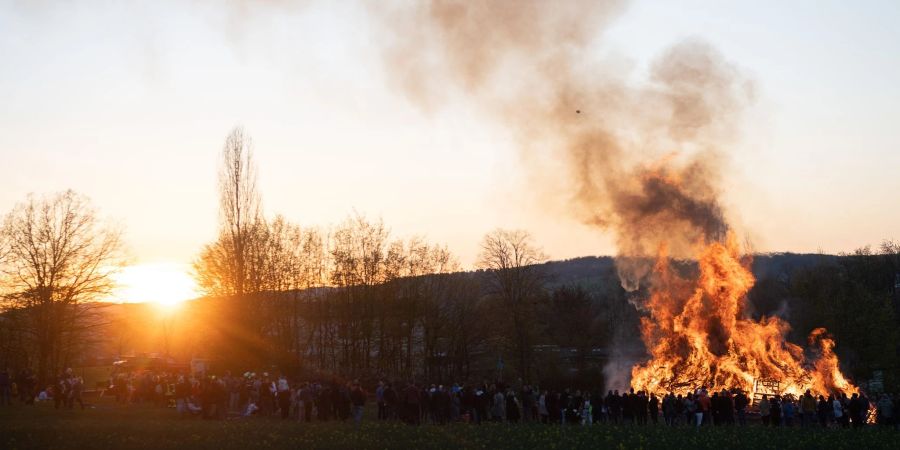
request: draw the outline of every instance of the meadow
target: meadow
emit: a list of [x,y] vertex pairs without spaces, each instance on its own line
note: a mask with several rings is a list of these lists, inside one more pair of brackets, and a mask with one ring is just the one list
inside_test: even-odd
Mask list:
[[668,428],[663,426],[629,427],[614,426],[568,427],[537,425],[508,426],[503,424],[430,426],[413,427],[398,423],[380,423],[368,418],[359,429],[348,423],[322,423],[304,424],[272,418],[237,419],[220,421],[208,421],[192,418],[180,419],[173,410],[144,406],[124,406],[102,401],[85,410],[54,410],[52,404],[40,404],[33,407],[20,406],[0,407],[0,447],[7,450],[30,449],[216,449],[294,448],[335,449],[388,449],[413,448],[417,450],[459,448],[498,449],[514,448],[571,449],[587,448],[658,449],[748,448],[771,449],[859,449],[896,448],[900,433],[895,430],[873,427],[860,430],[777,428],[764,428],[758,425],[744,427],[705,427],[699,431],[685,427]]

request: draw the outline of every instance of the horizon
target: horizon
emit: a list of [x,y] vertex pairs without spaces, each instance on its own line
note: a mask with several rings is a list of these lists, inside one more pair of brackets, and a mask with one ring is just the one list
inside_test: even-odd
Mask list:
[[[194,296],[186,297],[182,296],[168,297],[170,299],[178,299],[161,302],[158,298],[148,294],[141,283],[134,284],[126,281],[121,283],[116,292],[127,292],[131,290],[138,292],[133,296],[115,293],[109,297],[95,301],[95,303],[114,304],[137,304],[161,307],[166,312],[176,309],[181,303],[203,299],[212,296],[204,294],[198,290],[194,292]],[[754,259],[762,257],[797,256],[820,257],[845,257],[854,256],[853,252],[830,253],[808,252],[774,252],[753,252],[748,254]],[[607,259],[615,261],[617,255],[584,255],[561,259],[550,259],[534,265],[560,264],[583,259]],[[169,266],[165,271],[171,275],[175,274],[176,283],[181,282],[183,289],[186,278],[181,275],[189,273],[192,269],[185,267],[180,271]],[[474,273],[485,269],[462,267],[455,271],[448,274]],[[698,263],[697,258],[672,258],[676,261]],[[320,287],[314,288],[302,288],[296,290],[301,291],[308,289],[319,289]],[[411,276],[413,277],[427,276],[431,274]],[[652,256],[645,259],[652,260]],[[142,266],[128,266],[132,268]],[[865,247],[861,247],[854,250],[859,250]],[[194,289],[197,286],[189,286]],[[152,286],[149,291],[153,292]]]

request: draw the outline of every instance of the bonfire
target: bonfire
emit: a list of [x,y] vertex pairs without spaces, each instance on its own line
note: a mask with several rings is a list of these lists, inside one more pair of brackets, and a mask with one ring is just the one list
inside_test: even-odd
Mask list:
[[738,390],[751,393],[758,392],[765,386],[765,393],[798,396],[809,390],[815,395],[850,394],[858,390],[841,372],[838,359],[833,350],[835,344],[823,327],[813,330],[809,337],[807,350],[786,340],[789,324],[776,317],[751,318],[746,308],[747,296],[755,281],[750,269],[752,258],[743,253],[733,234],[729,233],[724,240],[701,244],[697,258],[699,273],[696,277],[681,277],[670,265],[670,258],[665,245],[661,245],[653,272],[646,305],[649,315],[642,318],[641,331],[650,359],[633,367],[631,384],[634,389],[657,393],[670,392],[686,394],[702,387],[711,391]]

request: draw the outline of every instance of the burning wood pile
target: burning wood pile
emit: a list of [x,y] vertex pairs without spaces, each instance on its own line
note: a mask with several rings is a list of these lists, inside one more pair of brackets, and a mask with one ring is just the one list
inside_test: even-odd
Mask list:
[[739,389],[745,392],[798,396],[808,389],[815,394],[850,393],[858,390],[841,373],[837,356],[833,352],[834,342],[823,328],[815,329],[809,336],[808,351],[784,339],[790,325],[776,317],[763,318],[758,321],[751,319],[746,310],[746,296],[755,281],[750,269],[751,258],[742,253],[732,234],[722,242],[713,242],[703,246],[698,255],[699,275],[694,279],[682,278],[671,269],[665,245],[661,247],[653,272],[649,299],[645,305],[650,314],[642,319],[642,336],[651,359],[632,368],[632,385],[637,391],[686,393],[703,386],[715,392],[724,389]]

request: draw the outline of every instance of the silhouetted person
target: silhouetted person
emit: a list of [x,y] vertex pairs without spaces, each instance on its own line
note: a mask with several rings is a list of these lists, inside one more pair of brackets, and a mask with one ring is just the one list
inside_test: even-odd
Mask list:
[[824,397],[820,395],[817,402],[817,418],[819,423],[823,428],[828,426],[829,418],[830,407],[830,403],[826,401]]
[[399,397],[397,392],[394,388],[392,383],[388,383],[384,391],[384,396],[385,412],[384,419],[393,419],[397,416],[398,402]]
[[404,399],[405,421],[410,424],[418,425],[420,422],[420,392],[418,387],[412,381],[407,387],[404,394]]
[[764,394],[761,399],[758,406],[762,423],[764,426],[769,424],[771,420],[771,403],[768,398],[768,396]]
[[520,410],[520,405],[518,400],[514,392],[510,390],[506,396],[506,418],[508,422],[513,423],[518,423],[521,415]]
[[771,426],[777,427],[781,425],[782,409],[780,399],[778,396],[774,396],[771,402]]
[[353,412],[352,413],[355,426],[360,426],[362,420],[366,398],[366,393],[361,387],[359,381],[354,381],[350,393],[350,398],[352,405]]
[[630,392],[627,392],[622,395],[622,414],[624,423],[629,424],[634,424],[634,418],[636,407],[634,399],[634,389],[632,388]]
[[851,397],[849,403],[850,420],[852,421],[853,427],[860,427],[863,425],[862,418],[862,405],[858,395],[855,392]]

